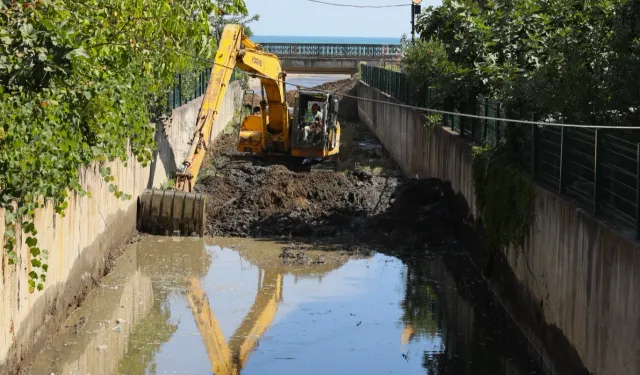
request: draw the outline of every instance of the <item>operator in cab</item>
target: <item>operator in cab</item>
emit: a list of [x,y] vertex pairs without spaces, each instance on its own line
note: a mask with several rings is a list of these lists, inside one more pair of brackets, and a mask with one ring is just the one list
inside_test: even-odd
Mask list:
[[314,137],[318,134],[323,131],[322,122],[322,113],[317,103],[313,103],[311,111],[307,113],[305,120],[306,125],[304,128],[304,141],[306,142],[308,140],[308,136],[311,132]]

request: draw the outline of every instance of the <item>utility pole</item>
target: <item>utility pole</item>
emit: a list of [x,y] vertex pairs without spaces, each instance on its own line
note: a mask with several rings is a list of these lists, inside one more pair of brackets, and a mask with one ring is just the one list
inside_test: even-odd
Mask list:
[[412,0],[411,7],[411,26],[412,44],[416,43],[415,42],[415,20],[417,16],[421,13],[421,6],[420,4],[422,0]]

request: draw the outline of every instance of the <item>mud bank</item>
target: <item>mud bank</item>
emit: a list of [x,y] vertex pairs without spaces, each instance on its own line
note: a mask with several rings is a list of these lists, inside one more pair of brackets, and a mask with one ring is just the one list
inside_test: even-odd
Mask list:
[[[324,83],[314,87],[316,89],[339,94],[339,115],[343,120],[358,120],[357,100],[350,96],[356,96],[357,92],[357,82],[356,75],[352,77]],[[250,83],[250,89],[254,90],[254,93],[244,95],[244,102],[252,105],[252,107],[259,106],[260,100],[261,99],[259,82]],[[289,106],[293,106],[295,102],[295,90],[289,90],[286,94],[286,99]],[[341,95],[340,94],[345,94],[349,96]],[[290,87],[290,83],[286,85]]]
[[[198,190],[208,194],[207,211],[207,234],[211,236],[256,237],[277,237],[328,245],[338,244],[375,250],[400,251],[454,243],[441,188],[437,180],[413,180],[403,177],[373,134],[364,124],[342,119],[341,149],[336,168],[321,163],[308,167],[303,166],[300,159],[257,159],[235,151],[238,127],[231,129],[216,142],[208,156],[203,177],[196,185]],[[354,79],[323,84],[319,89],[344,92],[354,87]]]

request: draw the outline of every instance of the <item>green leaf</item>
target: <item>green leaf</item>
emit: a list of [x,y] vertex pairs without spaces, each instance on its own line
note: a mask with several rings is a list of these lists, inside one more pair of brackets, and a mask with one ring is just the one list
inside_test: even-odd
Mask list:
[[65,59],[66,58],[70,60],[75,57],[89,58],[90,57],[84,49],[85,48],[81,47],[76,49],[75,49],[65,55]]
[[6,224],[10,224],[15,223],[16,219],[16,215],[14,213],[7,210],[5,212],[5,222]]
[[36,259],[32,259],[31,262],[31,263],[33,267],[37,267],[37,268],[41,267],[42,264],[40,260]]
[[26,240],[26,244],[31,248],[32,248],[36,246],[38,242],[36,238],[32,237],[28,237]]
[[42,253],[38,247],[31,247],[30,250],[31,255],[34,257],[36,257]]

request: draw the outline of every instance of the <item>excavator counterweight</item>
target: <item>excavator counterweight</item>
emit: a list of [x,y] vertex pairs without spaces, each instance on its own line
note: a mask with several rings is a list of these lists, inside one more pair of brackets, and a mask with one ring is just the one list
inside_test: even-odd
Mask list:
[[241,126],[237,149],[242,152],[260,155],[283,155],[302,158],[325,158],[338,154],[340,139],[340,125],[337,120],[338,100],[331,94],[309,91],[298,91],[292,112],[286,101],[286,75],[277,56],[264,51],[260,45],[253,42],[243,34],[243,26],[229,23],[223,31],[193,134],[191,138],[189,151],[176,176],[175,190],[146,189],[138,202],[138,230],[155,234],[204,235],[206,196],[192,191],[211,139],[214,121],[220,109],[234,69],[238,68],[259,79],[261,83],[262,99],[259,111],[245,117]]

